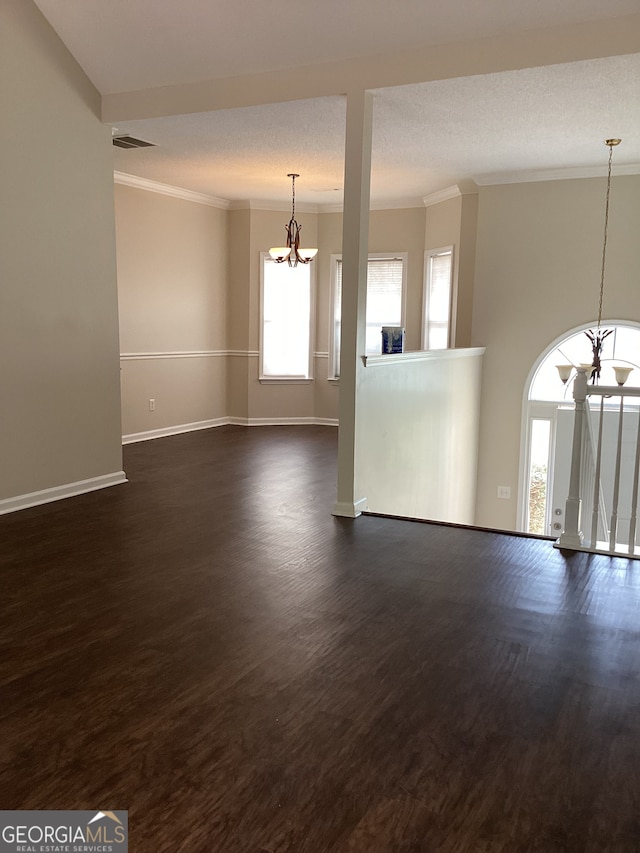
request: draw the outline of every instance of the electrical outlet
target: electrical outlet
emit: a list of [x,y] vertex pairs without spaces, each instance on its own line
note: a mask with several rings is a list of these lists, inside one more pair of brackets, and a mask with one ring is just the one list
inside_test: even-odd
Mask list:
[[507,486],[498,486],[497,491],[497,497],[500,499],[511,499],[511,487]]
[[150,400],[149,398],[149,410],[150,412],[154,412],[155,410],[155,399],[151,398]]

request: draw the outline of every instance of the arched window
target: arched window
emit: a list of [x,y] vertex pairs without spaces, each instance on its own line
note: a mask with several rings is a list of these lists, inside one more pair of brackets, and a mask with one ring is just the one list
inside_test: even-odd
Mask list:
[[[564,386],[560,380],[557,365],[573,365],[590,364],[592,359],[591,344],[584,332],[595,326],[584,326],[572,330],[553,342],[537,359],[530,372],[524,395],[518,515],[518,528],[526,532],[554,536],[559,535],[563,527],[564,500],[566,496],[571,448],[571,434],[573,419],[572,376]],[[601,357],[600,385],[616,385],[613,366],[625,366],[633,368],[626,385],[640,388],[640,324],[629,321],[610,321],[602,324],[602,328],[612,330],[605,340]]]
[[[529,386],[528,400],[563,402],[571,398],[571,384],[561,385],[556,365],[563,364],[577,366],[583,363],[591,363],[591,345],[585,333],[590,327],[571,333],[559,342],[555,342],[539,362]],[[602,367],[600,385],[616,385],[613,366],[628,366],[634,368],[626,384],[635,387],[640,387],[640,326],[607,323],[602,327],[613,332],[605,339],[601,359]]]

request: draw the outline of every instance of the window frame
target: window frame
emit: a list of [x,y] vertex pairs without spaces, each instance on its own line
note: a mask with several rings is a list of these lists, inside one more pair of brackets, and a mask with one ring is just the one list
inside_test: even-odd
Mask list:
[[315,262],[303,266],[308,269],[309,275],[309,332],[307,362],[307,372],[305,376],[299,374],[265,375],[264,370],[264,305],[265,263],[274,263],[268,251],[260,251],[260,306],[259,329],[259,374],[258,378],[261,384],[310,384],[314,378],[313,370],[314,364],[315,336],[314,338],[315,326],[316,279]]
[[452,347],[455,333],[454,324],[454,309],[456,297],[455,290],[455,244],[425,250],[424,257],[423,308],[422,313],[422,349],[426,351],[433,350],[429,346],[429,309],[432,266],[431,262],[434,257],[450,254],[451,258],[449,277],[449,300],[447,324],[447,349]]
[[[343,260],[343,253],[333,253],[330,257],[330,299],[329,322],[329,362],[328,379],[332,382],[339,382],[340,376],[336,374],[335,319],[338,262]],[[400,326],[406,328],[407,278],[409,252],[370,252],[366,262],[378,260],[402,260],[401,314]]]

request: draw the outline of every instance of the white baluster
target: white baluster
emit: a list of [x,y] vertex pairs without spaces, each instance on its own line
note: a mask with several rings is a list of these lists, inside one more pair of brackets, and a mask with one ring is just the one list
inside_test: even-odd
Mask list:
[[630,524],[629,534],[628,553],[632,556],[635,552],[635,545],[637,518],[638,495],[639,483],[640,455],[640,408],[638,411],[638,423],[635,460],[634,477],[632,495],[632,502]]
[[614,481],[614,489],[613,493],[609,551],[615,553],[617,530],[619,493],[620,487],[620,476],[621,462],[624,403],[624,396],[620,396],[620,401],[619,418],[618,435]]
[[600,501],[600,485],[601,469],[602,447],[603,419],[604,409],[604,397],[601,397],[596,457],[595,478],[593,496],[592,518],[590,548],[597,548],[597,537],[598,521]]

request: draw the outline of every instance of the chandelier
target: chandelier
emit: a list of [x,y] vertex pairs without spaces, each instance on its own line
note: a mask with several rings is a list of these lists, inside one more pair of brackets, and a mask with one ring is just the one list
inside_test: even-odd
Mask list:
[[286,260],[289,266],[295,267],[298,263],[307,264],[314,259],[318,251],[318,248],[306,249],[300,249],[300,234],[302,226],[298,224],[295,218],[295,179],[300,175],[295,173],[290,173],[286,175],[292,179],[292,213],[290,221],[285,227],[287,233],[286,246],[270,248],[269,253],[271,257],[276,263],[282,263]]

